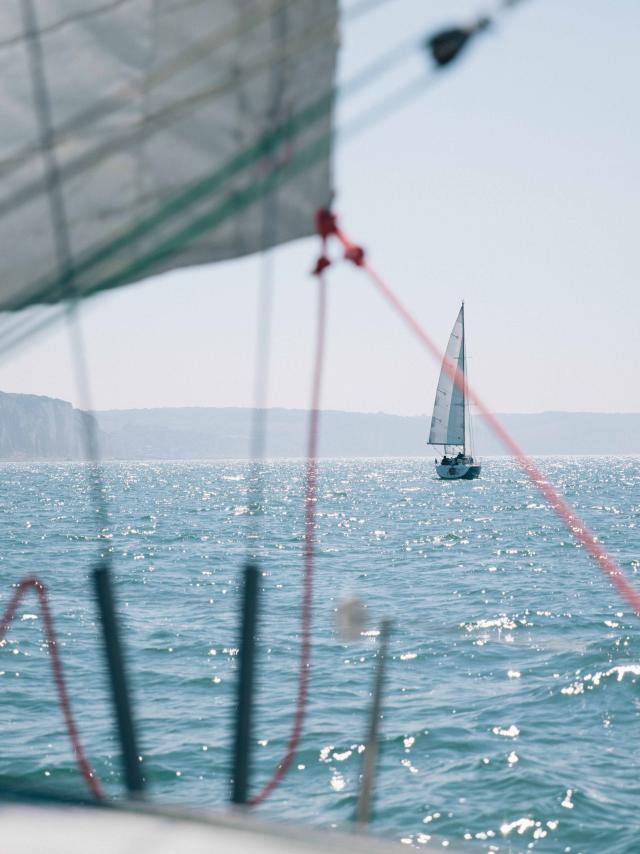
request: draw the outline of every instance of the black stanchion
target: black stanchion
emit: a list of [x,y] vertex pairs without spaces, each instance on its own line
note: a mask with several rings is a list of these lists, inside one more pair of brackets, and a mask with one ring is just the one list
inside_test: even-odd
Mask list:
[[127,789],[130,796],[138,797],[143,793],[144,783],[141,772],[129,695],[111,583],[110,570],[107,564],[103,563],[95,568],[93,576],[102,625],[104,645],[110,679],[122,756],[123,767]]
[[235,738],[233,760],[233,783],[231,800],[235,804],[246,804],[248,798],[251,751],[251,735],[255,650],[255,635],[257,619],[257,604],[259,569],[254,563],[247,563],[244,572],[244,589],[242,609],[242,635],[239,653],[239,672],[235,728]]
[[356,821],[359,828],[364,829],[369,821],[375,776],[375,772],[379,748],[379,725],[381,714],[386,662],[388,655],[388,645],[392,624],[392,620],[382,620],[378,656],[368,731],[363,760],[361,784],[356,813]]

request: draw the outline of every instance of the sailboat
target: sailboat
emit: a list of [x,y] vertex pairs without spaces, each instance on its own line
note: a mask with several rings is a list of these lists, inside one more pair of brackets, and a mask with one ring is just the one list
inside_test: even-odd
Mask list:
[[[436,471],[439,477],[446,480],[459,479],[477,479],[481,471],[481,465],[475,461],[472,452],[471,425],[466,388],[466,361],[465,338],[464,305],[463,301],[451,333],[442,367],[436,392],[428,444],[443,446],[443,454],[440,460],[436,459]],[[446,363],[455,367],[462,378],[462,384],[456,383],[447,368]]]

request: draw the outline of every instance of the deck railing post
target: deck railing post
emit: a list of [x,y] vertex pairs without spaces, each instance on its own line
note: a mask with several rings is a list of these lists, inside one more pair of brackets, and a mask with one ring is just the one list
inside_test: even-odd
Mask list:
[[392,624],[392,620],[384,619],[381,624],[379,646],[367,738],[363,755],[362,778],[356,813],[356,821],[359,828],[364,829],[369,821],[379,746],[379,726],[380,722],[388,645]]
[[257,608],[259,571],[257,565],[251,562],[244,568],[244,585],[242,611],[241,641],[239,653],[239,669],[235,727],[235,738],[233,760],[233,782],[231,799],[234,804],[246,804],[248,799],[250,767],[255,651],[255,636],[257,620]]
[[101,620],[105,653],[108,667],[121,751],[126,786],[130,797],[139,797],[145,788],[141,771],[124,662],[112,587],[110,566],[103,562],[96,567],[93,574],[96,593]]

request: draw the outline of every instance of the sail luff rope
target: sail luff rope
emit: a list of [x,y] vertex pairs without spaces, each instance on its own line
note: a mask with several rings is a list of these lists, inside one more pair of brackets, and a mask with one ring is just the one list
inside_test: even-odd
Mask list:
[[[635,613],[640,617],[640,594],[629,581],[624,573],[603,547],[597,537],[578,516],[576,511],[545,476],[532,460],[521,448],[468,382],[466,388],[469,399],[481,414],[491,429],[504,446],[517,461],[534,486],[543,494],[550,506],[576,540],[584,547],[599,568]],[[341,229],[336,227],[333,233],[345,249],[345,256],[364,271],[380,293],[423,346],[436,360],[444,366],[447,373],[461,391],[465,386],[464,375],[438,347],[424,328],[396,294],[386,281],[366,259],[364,251],[359,245],[352,242]]]

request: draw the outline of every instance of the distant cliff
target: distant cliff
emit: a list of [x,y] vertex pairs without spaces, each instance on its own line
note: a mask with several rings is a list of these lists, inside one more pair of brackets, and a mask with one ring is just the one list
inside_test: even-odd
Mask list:
[[[245,458],[249,455],[252,410],[237,408],[177,408],[169,409],[127,410],[96,413],[103,434],[105,455],[111,458],[130,459],[194,459]],[[640,414],[610,414],[548,412],[522,415],[507,414],[498,416],[520,445],[530,454],[640,454]],[[321,414],[320,455],[327,457],[433,456],[437,451],[426,444],[429,422],[426,416],[405,417],[386,414],[326,411]],[[305,454],[308,413],[303,410],[271,409],[266,412],[266,439],[267,455],[273,457],[299,457]],[[477,454],[492,455],[504,454],[504,450],[480,419],[474,419]]]
[[[189,460],[245,458],[249,456],[252,415],[251,409],[194,407],[97,412],[96,417],[102,455],[107,460],[138,460],[161,459]],[[83,458],[83,431],[90,416],[64,401],[32,395],[0,393],[0,460],[75,460]],[[640,414],[547,413],[520,415],[506,414],[499,417],[521,446],[530,454],[640,454]],[[436,450],[426,445],[429,418],[397,416],[381,413],[360,413],[325,411],[321,417],[320,454],[329,457],[433,456]],[[272,409],[266,412],[267,455],[274,458],[301,457],[305,452],[308,414],[305,410]],[[505,453],[480,419],[474,420],[477,453],[485,456]]]
[[87,419],[93,417],[76,409],[68,402],[43,396],[16,394],[0,392],[0,460],[75,460],[83,458],[83,431]]
[[[253,410],[241,408],[176,408],[98,412],[96,416],[103,434],[105,455],[117,459],[221,459],[245,458],[249,457]],[[391,415],[325,411],[321,417],[320,454],[326,457],[387,456],[418,455],[428,452],[425,443],[425,420],[418,418],[406,418]],[[306,410],[269,409],[265,416],[267,456],[279,458],[303,457],[306,452],[308,414]]]

